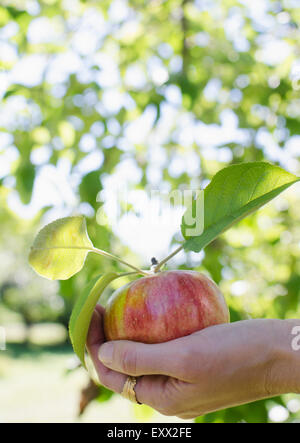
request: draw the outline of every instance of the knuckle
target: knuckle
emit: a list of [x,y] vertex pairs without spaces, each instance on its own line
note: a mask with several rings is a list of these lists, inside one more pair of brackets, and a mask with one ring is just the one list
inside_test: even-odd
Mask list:
[[180,365],[179,370],[180,376],[181,378],[186,380],[193,381],[196,379],[196,376],[194,368],[195,360],[195,354],[192,354],[190,350],[188,349],[183,349],[182,352],[179,365]]
[[107,381],[107,375],[109,370],[105,368],[106,369],[100,370],[102,371],[97,371],[98,378],[99,384],[107,388],[109,387]]
[[109,389],[108,383],[107,383],[105,378],[103,377],[101,378],[99,378],[100,385],[105,388]]
[[136,375],[137,361],[137,355],[135,351],[134,350],[127,347],[124,347],[123,351],[121,353],[121,361],[120,363],[122,368],[126,374],[132,375]]
[[268,397],[272,396],[272,392],[273,392],[272,388],[273,382],[273,371],[274,363],[272,360],[267,366],[265,370],[265,372],[263,382],[262,393],[263,391],[264,396]]
[[175,416],[179,413],[180,409],[180,403],[171,392],[165,392],[165,396],[161,399],[160,404],[161,412],[163,415],[170,416]]

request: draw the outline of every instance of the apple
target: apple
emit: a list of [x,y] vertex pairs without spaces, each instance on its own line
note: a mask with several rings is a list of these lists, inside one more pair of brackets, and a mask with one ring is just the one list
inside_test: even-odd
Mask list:
[[104,330],[107,340],[120,340],[124,339],[146,343],[157,343],[164,342],[185,336],[210,326],[229,322],[229,311],[224,298],[216,284],[206,276],[196,271],[165,271],[141,278],[122,287],[114,292],[107,304],[104,319]]

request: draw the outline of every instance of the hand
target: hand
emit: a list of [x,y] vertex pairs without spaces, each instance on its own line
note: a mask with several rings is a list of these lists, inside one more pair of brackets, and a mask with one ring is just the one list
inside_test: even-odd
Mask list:
[[93,317],[88,336],[87,347],[96,369],[101,384],[116,392],[121,393],[128,375],[139,376],[135,390],[138,401],[149,405],[164,415],[175,415],[184,419],[190,419],[206,413],[229,407],[288,392],[300,392],[300,353],[292,350],[291,346],[293,326],[300,325],[300,321],[262,320],[250,320],[211,327],[183,338],[160,344],[147,344],[125,341],[105,342],[102,324],[104,309],[98,306]]

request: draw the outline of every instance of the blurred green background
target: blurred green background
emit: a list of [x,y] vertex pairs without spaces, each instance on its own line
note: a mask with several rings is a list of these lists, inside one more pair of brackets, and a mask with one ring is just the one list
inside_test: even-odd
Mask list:
[[[67,324],[75,298],[94,275],[112,268],[120,270],[118,264],[90,256],[83,271],[67,282],[50,282],[36,276],[27,263],[28,250],[39,227],[59,217],[81,213],[87,217],[89,234],[95,245],[141,266],[149,267],[151,257],[163,258],[180,238],[179,230],[182,207],[172,208],[167,223],[158,222],[154,211],[146,191],[155,190],[165,193],[174,189],[202,189],[217,171],[230,164],[246,161],[268,160],[300,175],[300,139],[300,13],[299,0],[147,0],[100,0],[1,0],[0,12],[0,326],[5,328],[8,349],[0,352],[0,422],[29,421],[174,421],[173,417],[163,417],[144,406],[136,408],[117,396],[91,385],[87,375],[77,364],[67,337]],[[296,185],[264,208],[227,232],[199,254],[179,255],[169,263],[171,268],[193,268],[206,272],[219,284],[230,306],[232,321],[257,317],[300,318],[300,186]],[[300,401],[296,396],[289,395],[218,412],[199,418],[199,422],[292,422],[300,419]],[[126,189],[131,192],[129,200],[121,193]]]

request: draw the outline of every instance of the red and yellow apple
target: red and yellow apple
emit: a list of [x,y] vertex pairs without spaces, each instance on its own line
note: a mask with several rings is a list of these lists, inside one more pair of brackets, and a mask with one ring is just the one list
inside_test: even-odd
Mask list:
[[229,322],[229,312],[224,297],[215,283],[203,274],[195,271],[168,271],[166,272],[159,272],[150,276],[141,278],[118,289],[110,298],[106,307],[104,319],[104,329],[107,340],[120,340],[124,339],[146,343],[157,343],[164,342],[185,336],[210,326]]

